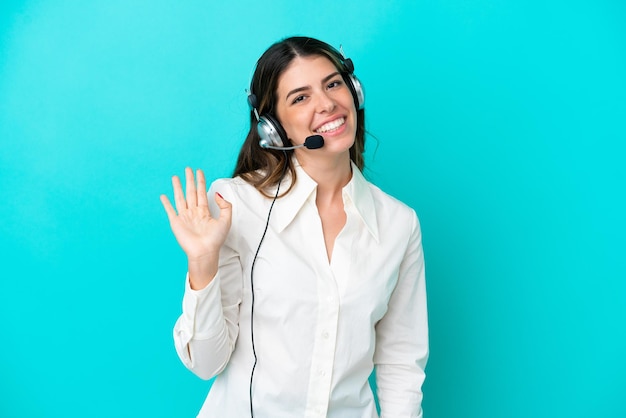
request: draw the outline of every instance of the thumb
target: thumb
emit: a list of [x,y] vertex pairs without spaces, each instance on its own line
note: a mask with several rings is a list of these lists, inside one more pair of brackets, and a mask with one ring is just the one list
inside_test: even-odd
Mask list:
[[228,222],[230,225],[232,214],[232,204],[224,199],[220,193],[216,192],[215,195],[215,201],[219,208],[220,208],[220,212],[219,219]]

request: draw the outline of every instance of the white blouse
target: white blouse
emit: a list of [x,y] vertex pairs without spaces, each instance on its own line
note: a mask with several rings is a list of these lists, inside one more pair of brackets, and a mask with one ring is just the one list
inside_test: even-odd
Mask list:
[[[424,264],[419,223],[414,211],[367,181],[353,163],[353,177],[342,191],[347,222],[336,239],[329,264],[319,215],[315,204],[317,184],[298,165],[296,186],[286,195],[276,200],[267,231],[254,267],[254,346],[258,358],[252,387],[255,418],[306,417],[378,417],[368,378],[375,365],[377,390],[382,417],[421,417],[422,386],[428,353],[428,334]],[[219,270],[213,281],[203,290],[192,290],[187,279],[182,313],[173,330],[177,353],[187,368],[205,380],[217,376],[198,417],[240,418],[250,416],[249,395],[251,373],[254,361],[251,339],[251,269],[255,253],[262,237],[272,199],[264,197],[251,185],[239,178],[215,180],[209,191],[212,214],[219,216],[213,197],[216,190],[233,205],[232,227],[220,254]],[[289,179],[284,179],[281,190],[287,190]]]

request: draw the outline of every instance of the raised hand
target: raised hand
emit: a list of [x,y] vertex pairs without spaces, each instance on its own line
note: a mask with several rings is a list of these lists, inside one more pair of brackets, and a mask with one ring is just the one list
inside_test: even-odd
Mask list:
[[173,176],[172,181],[176,210],[172,205],[167,196],[161,194],[161,201],[167,214],[171,228],[179,244],[188,257],[190,282],[193,289],[198,289],[204,287],[211,281],[217,272],[219,256],[219,251],[227,236],[231,224],[232,206],[217,193],[214,198],[220,209],[219,218],[213,218],[209,212],[205,177],[202,170],[198,170],[196,180],[191,168],[185,168],[186,190],[184,194],[179,176]]

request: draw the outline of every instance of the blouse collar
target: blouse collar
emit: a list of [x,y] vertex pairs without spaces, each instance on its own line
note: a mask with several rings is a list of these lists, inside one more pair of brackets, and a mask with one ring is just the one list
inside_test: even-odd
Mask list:
[[[277,200],[273,209],[275,213],[271,222],[278,233],[282,232],[295,218],[307,201],[315,198],[317,184],[304,170],[294,157],[294,162],[297,179],[296,183],[289,193]],[[379,242],[379,235],[374,198],[368,182],[355,164],[351,161],[352,169],[352,178],[343,189],[344,206],[348,204],[348,199],[352,203],[361,220],[375,240]],[[285,190],[289,187],[290,179],[285,179],[281,184],[281,189]]]

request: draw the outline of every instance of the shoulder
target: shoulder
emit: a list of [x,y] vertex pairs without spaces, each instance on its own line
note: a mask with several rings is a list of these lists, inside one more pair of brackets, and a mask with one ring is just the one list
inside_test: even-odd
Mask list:
[[218,192],[227,200],[249,199],[260,195],[257,189],[249,183],[244,180],[240,177],[235,177],[233,178],[219,178],[213,181],[209,188],[209,192]]
[[232,205],[232,221],[228,239],[231,246],[236,247],[238,246],[237,242],[242,236],[246,236],[259,225],[263,225],[263,218],[267,214],[268,200],[254,186],[239,177],[233,178],[219,178],[214,180],[210,186],[208,192],[208,200],[210,212],[213,217],[219,217],[220,211],[215,200],[215,193],[219,193],[222,197]]
[[385,220],[396,221],[414,219],[417,221],[417,216],[415,210],[397,198],[387,193],[364,177],[363,174],[357,171],[357,176],[356,180],[358,190],[362,190],[371,196],[377,215],[380,223]]
[[367,182],[368,187],[370,191],[375,202],[382,207],[387,208],[405,213],[415,213],[413,209],[404,202],[382,190],[382,189],[372,183]]
[[218,214],[220,209],[210,203],[214,201],[214,195],[217,191],[227,201],[232,204],[233,214],[233,221],[251,218],[255,218],[267,212],[271,203],[273,201],[265,196],[251,184],[240,177],[232,178],[221,178],[214,180],[209,188],[208,195],[209,206],[212,214],[216,209]]
[[362,190],[367,190],[367,194],[371,195],[371,200],[374,208],[377,227],[380,235],[380,242],[386,245],[407,245],[411,242],[421,239],[421,230],[419,220],[415,210],[404,202],[382,190],[381,188],[363,178]]
[[404,202],[393,196],[385,192],[378,187],[370,183],[370,189],[376,205],[377,209],[385,219],[398,221],[409,222],[415,227],[419,227],[419,221],[415,210]]
[[214,202],[214,197],[215,193],[219,193],[224,199],[233,205],[233,216],[237,216],[241,209],[241,202],[247,202],[254,205],[257,200],[261,198],[261,194],[250,184],[239,177],[233,178],[219,178],[214,180],[211,184],[208,190],[208,200],[211,213],[219,213],[219,209]]

